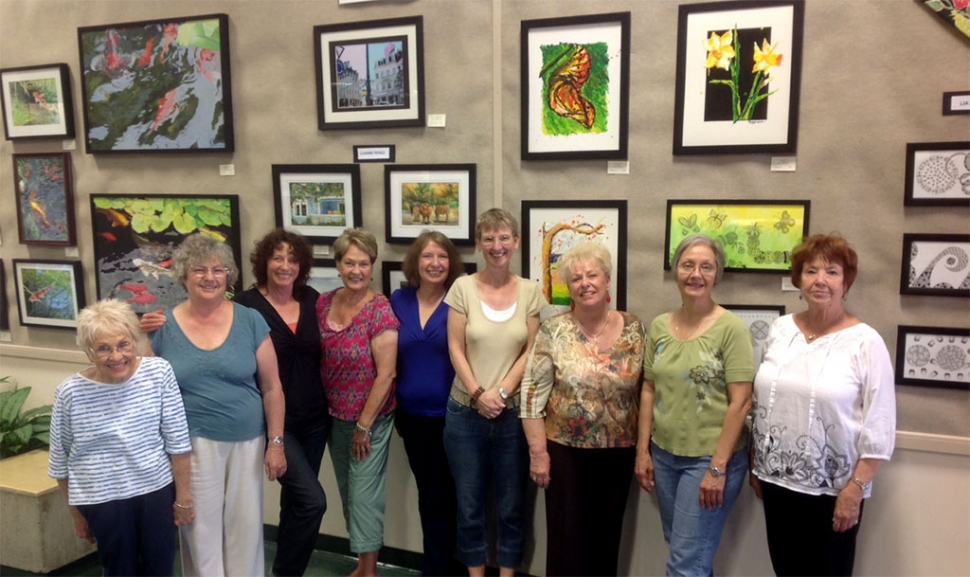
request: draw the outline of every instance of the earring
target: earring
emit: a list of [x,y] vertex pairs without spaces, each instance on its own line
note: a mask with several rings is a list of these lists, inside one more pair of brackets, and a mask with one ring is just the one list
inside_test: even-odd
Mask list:
[[576,307],[575,302],[571,303],[570,308],[571,311],[574,311]]
[[606,300],[606,301],[608,304],[611,303],[611,297],[608,293]]

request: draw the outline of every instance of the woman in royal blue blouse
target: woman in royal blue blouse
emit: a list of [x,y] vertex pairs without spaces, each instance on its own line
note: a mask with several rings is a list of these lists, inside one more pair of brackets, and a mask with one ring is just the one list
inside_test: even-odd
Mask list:
[[424,231],[411,246],[402,266],[408,285],[392,293],[391,305],[401,324],[398,339],[397,374],[397,392],[398,401],[395,424],[404,442],[410,466],[417,483],[424,549],[423,575],[451,575],[456,573],[452,566],[456,540],[456,505],[455,488],[442,442],[447,401],[455,373],[449,357],[446,328],[449,307],[444,302],[444,296],[454,281],[463,271],[461,257],[452,242],[441,232]]

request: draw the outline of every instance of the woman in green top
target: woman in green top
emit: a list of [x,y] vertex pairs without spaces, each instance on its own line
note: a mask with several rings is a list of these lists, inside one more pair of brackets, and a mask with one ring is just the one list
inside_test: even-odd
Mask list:
[[635,471],[640,485],[650,493],[656,488],[665,539],[669,552],[666,575],[712,575],[713,560],[728,513],[743,485],[747,464],[744,421],[751,408],[752,382],[754,374],[752,346],[747,324],[712,300],[712,290],[724,271],[725,253],[718,242],[704,235],[690,235],[681,242],[672,258],[683,307],[655,318],[651,324],[643,362],[644,373]]

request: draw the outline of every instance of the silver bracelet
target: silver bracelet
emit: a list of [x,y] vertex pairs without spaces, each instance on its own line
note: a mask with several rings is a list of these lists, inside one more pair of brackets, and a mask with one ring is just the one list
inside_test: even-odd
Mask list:
[[173,503],[176,508],[183,509],[192,509],[194,508],[194,504],[184,505],[181,504],[176,501]]
[[368,437],[372,437],[372,429],[366,428],[362,426],[359,422],[355,423],[356,430],[362,432]]

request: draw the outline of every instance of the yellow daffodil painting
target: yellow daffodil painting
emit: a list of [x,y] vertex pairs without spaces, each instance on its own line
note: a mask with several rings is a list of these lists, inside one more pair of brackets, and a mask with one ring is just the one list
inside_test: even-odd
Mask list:
[[707,91],[705,102],[705,121],[731,120],[733,122],[767,119],[767,99],[776,92],[769,89],[773,71],[783,66],[784,56],[779,47],[779,43],[770,43],[770,28],[738,30],[736,26],[731,31],[711,31],[709,36],[703,40],[706,53],[705,65],[712,90]]

